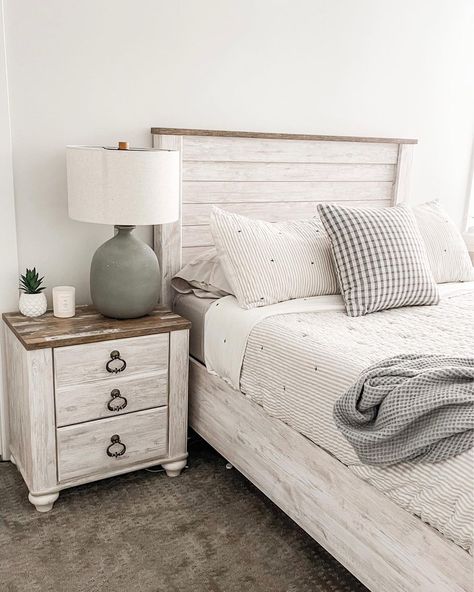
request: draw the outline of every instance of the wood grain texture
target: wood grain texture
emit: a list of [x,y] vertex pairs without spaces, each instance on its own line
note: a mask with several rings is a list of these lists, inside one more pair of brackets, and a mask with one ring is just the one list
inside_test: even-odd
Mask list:
[[335,142],[302,140],[294,141],[271,139],[239,138],[233,137],[186,137],[183,147],[183,161],[229,161],[252,162],[312,163],[358,163],[381,164],[396,164],[398,156],[398,145],[387,143]]
[[7,388],[9,404],[10,432],[10,450],[25,481],[31,491],[37,491],[54,486],[57,482],[56,467],[55,415],[54,392],[51,349],[32,351],[26,351],[11,331],[6,331]]
[[185,466],[188,453],[177,456],[176,458],[170,458],[165,455],[163,458],[151,458],[150,460],[142,461],[137,461],[132,464],[122,465],[112,469],[107,469],[107,471],[102,473],[89,474],[62,482],[51,488],[47,491],[43,491],[35,495],[45,495],[57,492],[90,482],[105,479],[124,474],[131,471],[136,471],[151,467],[158,465],[162,465],[169,463],[184,461]]
[[[82,385],[89,382],[102,381],[108,388],[118,384],[121,378],[168,371],[169,333],[126,339],[120,339],[89,344],[56,348],[54,352],[54,369],[56,389],[73,385]],[[120,359],[126,362],[126,367],[122,372],[116,373],[107,372],[106,366],[111,360],[111,354],[114,350],[120,352]]]
[[182,264],[183,266],[191,262],[197,258],[210,251],[213,251],[215,254],[215,247],[205,246],[200,246],[196,247],[186,247],[182,249]]
[[68,319],[62,319],[54,317],[52,311],[48,311],[45,315],[35,318],[26,317],[17,312],[13,313],[6,313],[2,315],[4,321],[20,341],[25,349],[30,350],[45,348],[51,348],[97,342],[101,341],[172,332],[190,327],[190,322],[171,312],[168,308],[159,306],[149,315],[139,319],[121,320],[111,319],[103,316],[90,305],[76,307],[76,316]]
[[[57,430],[58,452],[58,470],[60,482],[77,477],[99,473],[105,473],[123,465],[128,465],[153,458],[159,459],[167,456],[168,442],[167,438],[168,426],[168,415],[166,406],[160,408],[138,412],[128,415],[79,424],[72,426],[62,427]],[[113,435],[120,435],[120,440],[126,447],[125,453],[118,457],[109,457],[106,451]]]
[[312,216],[318,202],[330,202],[368,207],[384,207],[393,205],[395,198],[403,192],[400,180],[410,172],[405,166],[406,174],[399,170],[404,161],[400,160],[404,148],[411,148],[411,141],[378,138],[362,139],[348,137],[222,132],[183,130],[153,128],[153,143],[155,147],[181,150],[181,217],[177,223],[168,227],[155,227],[154,243],[162,269],[162,302],[170,305],[172,298],[171,279],[182,266],[212,248],[213,242],[208,228],[211,209],[214,204],[234,212],[270,221],[277,221]]
[[365,142],[405,144],[415,144],[419,141],[415,139],[387,138],[323,135],[286,133],[253,132],[239,131],[217,130],[189,129],[152,127],[150,132],[154,135],[160,135],[197,136],[208,137],[206,136],[270,139],[299,140],[350,142]]
[[357,477],[339,461],[277,419],[272,419],[258,406],[230,387],[221,379],[208,373],[203,365],[191,359],[190,378],[190,425],[240,471],[372,591],[437,592],[472,592],[472,559],[467,552],[445,539],[419,519],[399,507],[377,490]]
[[191,208],[186,204],[217,204],[238,203],[242,204],[261,203],[313,202],[344,201],[360,201],[386,199],[391,199],[393,191],[393,181],[344,182],[340,181],[321,181],[313,182],[309,181],[293,182],[225,182],[186,181],[183,184],[183,220],[186,220]]
[[184,330],[170,334],[170,363],[169,386],[169,420],[170,424],[169,443],[169,456],[172,457],[185,453],[187,449],[188,404],[189,336],[189,330]]
[[[105,341],[55,348],[25,349],[16,334],[5,324],[8,395],[10,404],[11,440],[9,447],[29,490],[29,498],[39,511],[49,511],[61,489],[158,464],[166,464],[168,473],[174,477],[184,467],[187,455],[187,372],[189,322],[173,314],[173,331],[123,339],[110,340],[106,329]],[[109,354],[111,348],[118,349],[128,364],[129,374],[110,374],[105,369],[104,354]],[[121,415],[105,416],[111,389],[119,387],[130,403]],[[108,457],[106,450],[114,434],[119,434],[127,447],[126,454],[117,458]],[[172,415],[168,415],[168,399],[170,381],[173,395]],[[173,434],[172,444],[173,456],[169,454],[168,431]],[[171,350],[169,346],[170,337],[176,333]],[[176,332],[176,324],[186,328]],[[27,336],[32,332],[28,326]]]
[[395,165],[389,164],[322,164],[304,163],[256,162],[184,161],[182,171],[183,181],[216,181],[239,182],[310,182],[325,181],[354,182],[393,181],[395,177]]
[[169,135],[171,136],[153,136],[153,147],[161,149],[172,150],[178,151],[180,155],[180,170],[179,191],[180,217],[177,221],[172,223],[154,226],[154,249],[157,255],[160,267],[162,280],[161,287],[160,301],[161,305],[171,308],[172,302],[171,278],[181,269],[181,223],[182,185],[181,181],[182,171],[182,138],[178,136]]
[[[128,413],[168,405],[168,370],[167,365],[162,371],[149,375],[118,378],[107,383],[103,381],[89,383],[82,385],[56,389],[56,426],[63,426],[108,417],[114,417]],[[122,409],[115,411],[109,409],[108,403],[112,401],[111,391],[118,388],[121,397],[126,397],[126,406]]]
[[400,145],[398,151],[398,163],[394,187],[393,200],[394,204],[400,203],[409,199],[410,195],[410,186],[413,155],[413,146],[409,145]]
[[[218,204],[221,208],[227,211],[271,222],[280,222],[292,219],[306,219],[317,215],[317,207],[319,200],[314,199],[310,201],[252,202]],[[206,204],[200,203],[198,204],[185,204],[183,215],[183,246],[194,246],[190,244],[186,245],[185,227],[194,226],[208,226],[213,205],[212,203]],[[391,205],[391,198],[384,198],[369,200],[331,200],[331,203],[338,203],[342,205],[373,207],[386,207]]]
[[[294,220],[301,219],[309,219],[317,216],[317,203],[297,203],[262,204],[251,204],[247,207],[230,207],[226,204],[222,209],[228,211],[242,214],[251,218],[255,218],[272,222],[283,222],[290,219]],[[182,248],[192,247],[213,246],[214,242],[210,229],[209,220],[212,207],[210,204],[208,207],[200,208],[195,218],[197,225],[183,225],[182,230]],[[352,207],[388,207],[392,204],[390,200],[381,200],[374,202],[342,202],[343,206],[346,203]],[[209,222],[204,223],[205,219]]]

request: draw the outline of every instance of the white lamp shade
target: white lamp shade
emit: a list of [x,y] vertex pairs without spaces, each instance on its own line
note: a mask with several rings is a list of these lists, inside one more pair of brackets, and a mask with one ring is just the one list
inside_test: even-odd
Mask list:
[[179,152],[151,149],[138,149],[122,150],[93,146],[66,146],[69,216],[74,219],[85,222],[119,225],[149,225],[173,222],[179,218]]

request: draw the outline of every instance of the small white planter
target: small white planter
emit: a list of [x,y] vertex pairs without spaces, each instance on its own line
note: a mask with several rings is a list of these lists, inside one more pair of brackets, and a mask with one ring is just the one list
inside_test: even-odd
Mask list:
[[47,300],[45,294],[41,293],[35,294],[30,294],[22,293],[19,300],[19,309],[21,313],[25,316],[30,317],[37,317],[42,315],[46,312],[47,308]]

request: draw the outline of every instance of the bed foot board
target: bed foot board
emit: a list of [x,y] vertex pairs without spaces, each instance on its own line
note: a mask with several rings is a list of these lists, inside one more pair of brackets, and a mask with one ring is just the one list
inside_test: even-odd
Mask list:
[[278,420],[271,418],[259,407],[217,377],[210,375],[203,365],[191,358],[189,395],[191,427],[317,541],[373,592],[473,592],[472,578],[472,559],[469,554],[449,541],[418,519],[399,507],[377,490],[357,477],[345,466],[323,450]]

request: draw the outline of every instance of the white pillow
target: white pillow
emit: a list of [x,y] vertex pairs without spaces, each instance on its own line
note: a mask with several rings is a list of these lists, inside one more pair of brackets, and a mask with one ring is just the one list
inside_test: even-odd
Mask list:
[[412,208],[416,218],[420,232],[425,244],[429,263],[434,279],[438,283],[469,281],[474,280],[473,268],[467,247],[458,229],[442,209],[437,201],[431,201]]
[[267,305],[296,298],[329,294],[339,293],[332,257],[330,241],[321,223],[318,218],[277,223],[270,223],[227,212],[214,206],[211,216],[211,230],[218,254],[226,277],[241,307],[248,309]]
[[201,298],[218,298],[226,296],[233,293],[229,283],[226,278],[215,249],[213,249],[203,254],[182,268],[172,279],[171,284],[174,290],[180,293],[192,293]]

